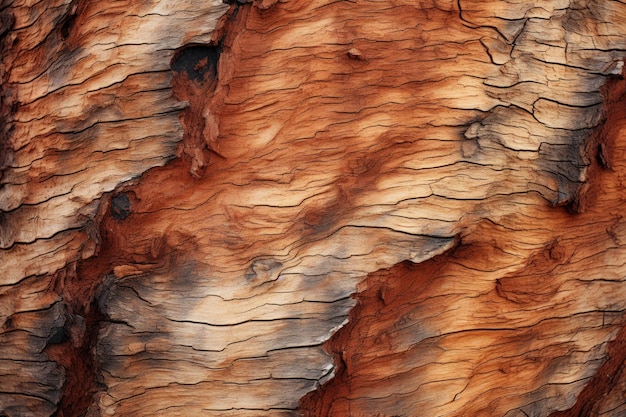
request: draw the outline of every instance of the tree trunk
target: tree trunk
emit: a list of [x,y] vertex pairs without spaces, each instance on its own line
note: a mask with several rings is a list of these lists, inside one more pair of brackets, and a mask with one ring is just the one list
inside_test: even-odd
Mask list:
[[626,43],[626,3],[614,0],[547,0],[538,5],[520,0],[337,0],[171,1],[3,0],[0,7],[1,98],[0,133],[0,416],[458,416],[624,416],[626,412],[626,193],[626,83],[622,75]]

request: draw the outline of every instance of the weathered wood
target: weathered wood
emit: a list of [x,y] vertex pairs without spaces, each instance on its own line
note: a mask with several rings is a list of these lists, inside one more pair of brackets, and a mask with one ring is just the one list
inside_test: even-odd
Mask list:
[[546,416],[562,410],[565,415],[620,415],[624,408],[624,330],[626,262],[623,178],[626,148],[619,141],[625,123],[623,57],[626,50],[626,5],[617,1],[549,0],[541,3],[516,1],[264,1],[249,3],[142,1],[95,2],[53,1],[2,4],[2,116],[0,199],[0,414],[13,416],[292,415],[458,415]]
[[[2,2],[2,110],[0,216],[0,298],[2,330],[1,359],[25,366],[6,368],[12,378],[5,376],[0,383],[0,412],[10,416],[49,416],[57,409],[64,384],[71,386],[71,377],[59,364],[64,360],[44,351],[54,340],[57,328],[69,327],[73,317],[84,313],[82,304],[90,300],[56,287],[54,273],[95,254],[99,245],[97,212],[103,195],[150,168],[162,165],[174,158],[183,130],[178,118],[184,104],[174,98],[171,89],[170,61],[176,49],[188,43],[208,43],[218,18],[228,9],[218,1],[186,2],[192,13],[178,10],[174,2],[95,2],[65,1]],[[83,282],[83,291],[94,293],[90,283]]]

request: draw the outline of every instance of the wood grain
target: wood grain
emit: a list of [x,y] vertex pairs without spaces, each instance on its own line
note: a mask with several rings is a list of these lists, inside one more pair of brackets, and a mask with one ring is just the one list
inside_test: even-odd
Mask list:
[[[326,1],[184,2],[127,0],[104,4],[76,1],[8,3],[2,9],[2,147],[0,189],[0,319],[3,324],[0,334],[0,414],[50,416],[334,415],[339,416],[546,416],[588,403],[589,415],[619,415],[624,406],[620,358],[626,305],[623,194],[623,57],[626,50],[626,5],[616,1],[466,1]],[[600,371],[612,375],[610,385],[597,378]]]
[[[59,291],[56,273],[96,253],[100,244],[98,233],[98,210],[104,194],[153,167],[163,165],[173,158],[183,133],[178,114],[186,105],[174,98],[172,92],[170,62],[176,49],[188,43],[209,42],[218,18],[228,9],[219,2],[188,2],[187,7],[194,12],[177,11],[174,2],[155,1],[143,2],[121,1],[103,3],[52,0],[42,1],[2,2],[2,121],[0,169],[0,283],[2,338],[0,356],[6,365],[0,385],[0,414],[11,416],[49,416],[57,409],[64,384],[73,377],[44,351],[54,337],[56,329],[67,327],[85,312],[76,306],[90,300]],[[82,282],[88,292],[92,285]]]

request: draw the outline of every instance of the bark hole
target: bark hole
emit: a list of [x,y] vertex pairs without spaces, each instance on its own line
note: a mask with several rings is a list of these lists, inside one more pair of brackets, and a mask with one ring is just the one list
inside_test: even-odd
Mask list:
[[219,133],[219,121],[217,115],[211,111],[211,101],[217,87],[218,75],[218,63],[222,50],[218,41],[217,45],[187,45],[180,49],[175,55],[171,63],[171,67],[174,73],[172,87],[175,97],[180,100],[188,102],[189,106],[181,115],[181,121],[185,129],[181,146],[183,159],[190,165],[189,172],[195,178],[202,178],[209,160],[211,151],[219,156],[221,154],[216,150]]
[[220,46],[194,45],[185,47],[177,53],[172,61],[171,66],[172,70],[178,73],[185,73],[190,80],[201,82],[208,78],[211,79],[217,79],[217,67],[221,52]]
[[121,193],[112,198],[111,211],[112,215],[114,219],[119,220],[124,220],[130,215],[131,209],[131,203],[129,198],[126,193]]
[[64,40],[68,38],[71,32],[71,30],[74,25],[76,19],[76,15],[69,15],[65,20],[62,25],[60,30],[61,32],[62,37]]
[[52,329],[52,330],[50,338],[48,340],[48,345],[61,344],[66,343],[69,339],[69,332],[63,327],[56,327]]
[[[333,335],[324,345],[325,350],[334,356],[335,366],[335,376],[317,389],[310,392],[301,399],[299,405],[299,412],[306,417],[353,415],[349,398],[359,395],[358,389],[375,386],[376,382],[363,373],[355,372],[357,368],[365,369],[365,362],[370,369],[385,369],[385,360],[389,360],[395,354],[379,355],[381,351],[392,351],[394,327],[398,326],[399,318],[409,315],[418,295],[434,285],[449,259],[454,257],[460,246],[456,245],[443,253],[420,263],[404,261],[390,268],[377,271],[369,274],[353,297],[357,299],[357,305],[350,311],[348,323]],[[367,340],[359,336],[371,332]]]
[[11,29],[14,23],[15,19],[14,15],[10,13],[6,12],[2,12],[1,14],[0,12],[0,37],[1,37]]

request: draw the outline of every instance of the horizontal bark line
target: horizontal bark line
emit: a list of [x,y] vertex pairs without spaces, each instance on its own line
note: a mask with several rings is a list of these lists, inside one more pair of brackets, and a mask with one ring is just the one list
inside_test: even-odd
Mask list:
[[[8,80],[15,92],[9,158],[3,159],[0,198],[4,212],[0,231],[6,270],[0,292],[15,290],[31,311],[46,312],[50,305],[67,305],[67,313],[43,316],[39,339],[28,312],[16,331],[0,330],[9,347],[28,344],[30,350],[12,356],[27,361],[42,354],[34,346],[56,338],[59,326],[76,332],[75,315],[90,323],[89,333],[46,348],[44,354],[65,367],[74,385],[82,385],[80,358],[93,350],[100,386],[84,386],[80,392],[92,402],[71,410],[71,387],[51,405],[70,415],[145,415],[198,412],[222,401],[224,410],[259,410],[259,415],[298,408],[298,398],[329,380],[344,360],[336,394],[320,400],[326,415],[404,414],[418,401],[433,415],[503,414],[514,409],[553,410],[568,405],[597,368],[622,316],[621,280],[594,279],[605,273],[620,277],[625,265],[608,259],[621,257],[619,199],[600,196],[597,203],[585,205],[585,188],[595,182],[618,197],[619,184],[610,171],[596,172],[597,132],[605,122],[599,86],[617,76],[626,43],[620,23],[624,5],[603,1],[588,5],[555,0],[542,5],[485,2],[471,8],[464,2],[382,4],[291,0],[226,6],[215,0],[178,14],[180,4],[124,2],[104,8],[96,3],[64,1],[59,8],[9,6],[16,19],[4,39],[24,39],[8,48]],[[387,267],[400,272],[363,298],[376,307],[344,324],[356,302],[350,295],[377,282]],[[524,335],[505,340],[520,371],[502,372],[496,334],[506,327]],[[169,71],[185,49],[208,48],[186,71]],[[346,349],[331,349],[333,359],[321,347],[338,330]],[[25,382],[52,374],[52,390],[60,395],[59,376],[46,367],[39,375],[23,375]],[[509,399],[509,407],[498,402],[469,402],[491,391]],[[619,173],[621,154],[607,140],[606,158]],[[403,374],[396,370],[411,364],[419,347],[427,364]],[[443,404],[428,390],[442,381],[453,381],[439,391],[453,402]],[[0,311],[1,322],[23,308],[17,300]],[[418,275],[410,263],[429,271],[435,264],[448,274]],[[50,280],[46,298],[34,295],[37,280]],[[448,379],[455,346],[461,367]],[[485,358],[475,358],[473,346],[484,342]],[[428,260],[439,255],[450,261],[444,265]],[[553,323],[561,324],[562,334],[554,334]],[[553,206],[568,206],[579,217]],[[41,406],[41,416],[55,411]]]

